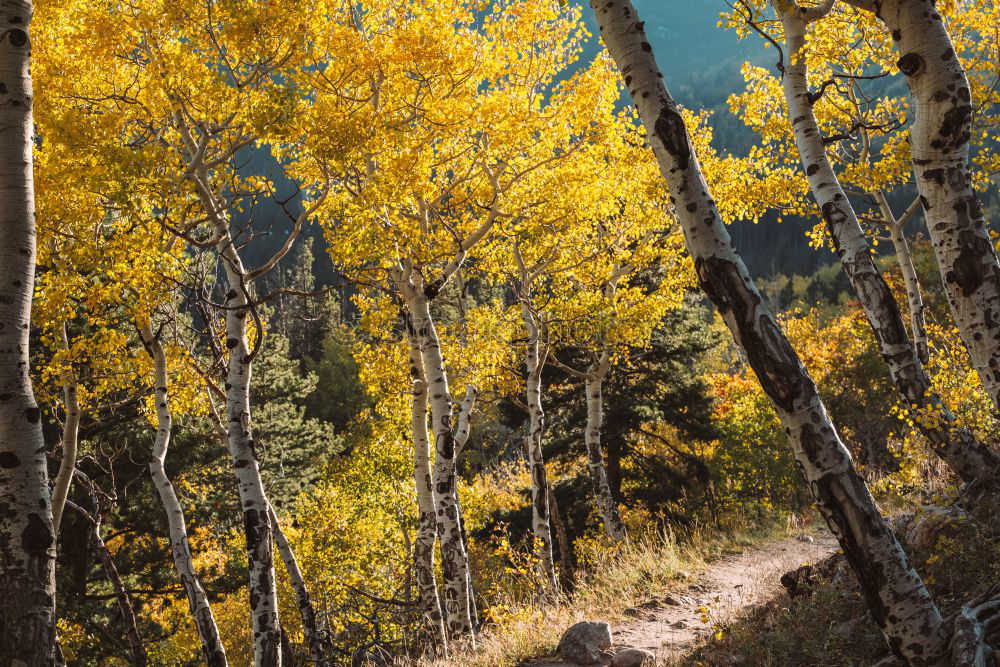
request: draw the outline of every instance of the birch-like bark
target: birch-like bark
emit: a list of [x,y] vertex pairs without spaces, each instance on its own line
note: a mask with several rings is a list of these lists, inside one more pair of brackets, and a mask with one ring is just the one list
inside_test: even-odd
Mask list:
[[228,352],[226,387],[226,418],[227,444],[232,459],[241,502],[248,559],[249,593],[255,665],[269,667],[281,665],[280,634],[274,564],[273,531],[268,512],[269,504],[265,491],[253,439],[249,390],[252,372],[252,360],[247,332],[247,317],[253,315],[250,300],[251,281],[231,236],[225,204],[212,189],[207,168],[182,114],[179,110],[175,115],[175,121],[187,148],[191,163],[185,174],[193,183],[200,202],[216,233],[216,249],[224,269],[226,293],[224,301],[226,338],[225,345]]
[[890,31],[900,57],[896,65],[904,75],[912,96],[914,119],[908,134],[915,180],[925,214],[926,224],[952,312],[960,333],[984,388],[996,407],[1000,406],[1000,266],[989,233],[989,227],[972,185],[969,162],[973,102],[967,76],[933,0],[847,0],[849,4],[874,12]]
[[911,336],[920,362],[925,365],[929,360],[929,344],[924,315],[924,307],[919,280],[914,267],[911,253],[905,232],[905,225],[920,205],[919,199],[915,199],[911,207],[897,219],[882,190],[878,189],[874,194],[884,221],[889,226],[890,236],[898,266],[904,281],[911,323]]
[[455,442],[456,448],[456,458],[464,448],[471,433],[471,418],[478,392],[475,386],[470,384],[466,388],[466,392],[461,402],[459,403],[456,416]]
[[601,445],[601,436],[603,420],[603,383],[610,366],[610,356],[606,350],[599,360],[590,367],[585,377],[585,393],[587,404],[587,417],[585,435],[588,463],[596,504],[601,515],[605,531],[612,540],[618,542],[627,539],[627,531],[620,517],[618,508],[610,488]]
[[[627,532],[610,487],[601,444],[604,405],[603,400],[603,383],[610,369],[611,361],[611,350],[606,347],[588,369],[585,375],[585,396],[587,404],[587,421],[585,431],[585,441],[588,458],[588,463],[596,504],[601,515],[606,533],[613,540],[617,542],[627,539]],[[620,278],[628,273],[628,269],[616,266],[605,288],[605,296],[610,300],[614,298]]]
[[786,65],[782,82],[786,101],[800,158],[812,192],[819,206],[843,267],[866,314],[882,356],[897,389],[904,399],[914,422],[936,452],[963,481],[993,487],[1000,479],[1000,459],[967,430],[958,426],[955,417],[935,392],[908,336],[906,326],[895,298],[877,267],[866,236],[830,162],[813,110],[813,103],[807,80],[807,66],[803,53],[808,23],[825,15],[833,5],[831,0],[820,6],[802,8],[787,0],[771,0],[783,22],[789,61]]
[[31,302],[34,283],[36,243],[32,164],[32,89],[29,71],[30,43],[27,30],[32,16],[31,0],[3,0],[0,4],[0,87],[0,241],[0,601],[0,664],[50,665],[54,659],[55,547],[44,440],[29,373],[29,335]]
[[285,536],[272,506],[268,505],[268,514],[277,547],[286,569],[291,585],[296,597],[296,603],[299,609],[305,643],[309,650],[309,663],[323,667],[331,664],[328,657],[330,653],[326,633],[320,629],[318,621],[305,580],[302,574],[290,543]]
[[138,631],[137,623],[133,605],[112,557],[100,533],[101,519],[99,514],[91,515],[79,506],[68,502],[92,527],[93,551],[114,591],[117,605],[121,614],[125,633],[129,643],[131,658],[131,664],[137,667],[146,667],[148,659],[144,646]]
[[430,640],[435,655],[444,656],[448,654],[447,636],[437,588],[434,563],[434,550],[437,539],[436,520],[436,503],[431,472],[429,435],[427,425],[427,382],[425,377],[419,343],[412,335],[408,335],[410,371],[412,385],[411,404],[411,424],[414,453],[414,478],[419,516],[416,538],[414,542],[414,568],[418,598],[425,630]]
[[[307,585],[296,558],[291,544],[286,537],[278,521],[272,506],[268,500],[267,513],[274,540],[286,569],[298,606],[306,644],[310,651],[310,661],[315,664],[328,665],[331,651],[328,635],[320,627]],[[222,392],[208,384],[209,415],[221,443],[227,444],[229,440],[229,431],[223,423],[214,402],[213,391]],[[281,655],[286,656],[290,654],[287,648],[287,634],[281,629],[282,644]]]
[[[77,457],[80,416],[77,382],[71,367],[64,371],[62,380],[65,410],[62,438],[62,457],[59,470],[53,484],[52,499],[53,533],[58,537],[63,512],[73,477]],[[60,348],[68,353],[69,345],[65,321],[62,321],[60,332]]]
[[775,408],[817,505],[855,571],[873,617],[894,649],[916,666],[937,663],[947,650],[947,632],[941,616],[924,585],[888,527],[830,419],[813,382],[767,308],[735,249],[712,199],[677,106],[668,93],[639,18],[629,0],[591,0],[602,35],[638,109],[672,199],[703,289],[718,309]]
[[430,310],[430,300],[444,282],[421,289],[407,280],[396,280],[404,297],[412,329],[410,333],[420,344],[420,351],[427,384],[435,446],[435,457],[433,471],[436,500],[437,533],[440,544],[444,582],[444,609],[448,636],[453,640],[466,636],[474,643],[469,587],[469,569],[468,556],[463,539],[457,490],[456,445],[453,430],[453,412],[450,391],[439,339]]
[[532,530],[536,545],[539,569],[546,593],[553,593],[558,590],[553,558],[552,538],[549,511],[549,489],[542,447],[545,425],[542,398],[542,371],[545,364],[540,344],[540,328],[529,302],[529,296],[523,292],[530,288],[522,284],[520,288],[520,310],[527,334],[525,346],[525,363],[526,375],[525,388],[529,422],[528,433],[525,439],[525,450],[528,461],[532,486]]
[[154,362],[154,392],[157,417],[157,430],[149,467],[152,481],[166,513],[172,558],[187,597],[188,604],[201,642],[203,659],[208,667],[222,667],[227,665],[227,658],[208,598],[194,566],[182,507],[165,470],[165,462],[170,443],[172,427],[172,414],[169,395],[169,380],[166,355],[148,320],[138,322],[141,340]]
[[[456,465],[459,456],[463,450],[471,433],[471,418],[478,392],[474,385],[469,384],[466,388],[466,393],[463,399],[458,405],[456,416],[455,443],[455,453]],[[470,616],[474,629],[478,630],[480,625],[473,584],[471,566],[467,570],[467,587],[469,600]],[[459,524],[463,542],[468,553],[469,544],[460,502],[458,506],[459,514]]]

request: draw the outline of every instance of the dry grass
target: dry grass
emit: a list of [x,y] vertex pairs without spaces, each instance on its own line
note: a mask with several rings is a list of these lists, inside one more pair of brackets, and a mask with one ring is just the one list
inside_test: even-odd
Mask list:
[[767,521],[762,524],[749,522],[735,530],[724,533],[695,530],[679,539],[670,533],[641,536],[615,549],[585,548],[574,594],[561,598],[557,603],[543,606],[516,600],[497,600],[492,603],[506,610],[495,623],[488,624],[478,636],[476,651],[461,648],[448,659],[428,663],[428,667],[510,667],[527,658],[553,653],[563,631],[577,621],[600,619],[613,623],[624,619],[623,611],[673,588],[703,568],[708,561],[721,555],[738,552],[763,540],[788,535],[790,526],[782,522]]

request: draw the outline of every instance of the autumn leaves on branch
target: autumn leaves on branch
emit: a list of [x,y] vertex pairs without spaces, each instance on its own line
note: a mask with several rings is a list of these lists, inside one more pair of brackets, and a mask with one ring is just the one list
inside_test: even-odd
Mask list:
[[[0,246],[0,469],[0,594],[15,603],[0,609],[0,661],[50,664],[54,650],[56,536],[64,508],[75,479],[80,414],[98,414],[121,395],[144,405],[151,425],[148,470],[167,518],[170,552],[208,665],[228,664],[211,604],[196,570],[183,509],[167,472],[173,422],[180,416],[209,421],[237,482],[245,543],[248,616],[255,665],[281,665],[283,656],[275,551],[289,578],[311,661],[334,664],[308,586],[264,484],[250,395],[255,362],[268,336],[261,312],[273,296],[265,281],[315,221],[338,269],[355,288],[361,331],[381,347],[363,353],[367,386],[383,388],[374,410],[406,415],[412,456],[416,534],[411,551],[416,596],[429,651],[440,656],[474,646],[480,621],[457,467],[477,410],[502,395],[525,410],[528,424],[522,446],[530,471],[531,530],[540,601],[559,596],[546,443],[546,368],[556,368],[583,384],[586,453],[596,512],[610,541],[629,539],[601,451],[605,379],[631,350],[643,345],[696,281],[715,305],[777,412],[818,507],[838,539],[893,650],[912,663],[934,665],[978,649],[944,620],[860,477],[810,377],[737,255],[725,224],[738,218],[759,220],[767,210],[818,215],[825,226],[812,237],[833,243],[912,421],[961,481],[993,491],[1000,475],[998,457],[961,424],[924,369],[930,356],[921,296],[906,236],[906,221],[923,210],[957,327],[994,406],[1000,405],[1000,270],[976,192],[969,147],[984,142],[974,102],[997,94],[961,64],[976,42],[954,43],[930,0],[850,0],[807,6],[772,0],[779,22],[765,21],[766,6],[740,1],[724,19],[744,34],[761,34],[783,51],[779,74],[747,66],[748,93],[730,102],[763,144],[745,158],[717,154],[706,116],[685,111],[671,98],[638,15],[628,0],[592,2],[608,53],[578,64],[587,35],[579,11],[549,0],[365,2],[363,8],[317,0],[230,4],[189,0],[150,0],[118,6],[69,0],[47,4],[28,40],[30,3],[7,2],[0,74],[8,101],[2,130],[4,216]],[[32,293],[39,341],[52,352],[38,371],[41,397],[62,415],[61,465],[50,493],[40,421],[27,366]],[[277,202],[287,215],[287,236],[256,268],[252,264],[256,205]],[[905,131],[906,100],[868,96],[864,83],[895,67],[905,76],[913,101],[913,124]],[[880,270],[872,247],[887,230],[905,283],[905,310]],[[299,191],[284,201],[274,180],[245,167],[246,160],[267,152]],[[895,214],[886,194],[911,182],[920,196],[903,214]],[[974,21],[975,10],[959,5],[947,19],[958,25]],[[585,362],[576,368],[551,351],[577,349]],[[617,110],[623,82],[636,110]],[[33,164],[37,167],[38,227],[35,231]],[[28,56],[42,93],[33,101]],[[837,35],[847,28],[862,37],[850,46]],[[875,212],[865,216],[858,198],[870,198]],[[100,512],[90,518],[101,545]],[[117,586],[124,617],[129,594]]]

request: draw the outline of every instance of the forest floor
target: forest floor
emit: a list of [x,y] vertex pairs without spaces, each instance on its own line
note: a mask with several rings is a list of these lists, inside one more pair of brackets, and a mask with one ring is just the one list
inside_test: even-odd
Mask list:
[[[782,590],[779,581],[783,574],[805,563],[815,563],[836,551],[838,545],[834,537],[826,531],[812,535],[802,535],[766,542],[747,548],[741,553],[723,557],[710,563],[687,583],[622,611],[625,621],[612,624],[614,649],[629,647],[644,648],[654,653],[658,665],[676,664],[684,659],[699,642],[712,636],[718,628],[729,624],[747,611],[771,600]],[[552,656],[532,659],[521,663],[524,667],[566,667],[571,664]]]

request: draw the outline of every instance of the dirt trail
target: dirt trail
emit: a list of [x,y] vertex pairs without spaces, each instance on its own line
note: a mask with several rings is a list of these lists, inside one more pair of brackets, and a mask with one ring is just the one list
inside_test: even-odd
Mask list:
[[[747,549],[741,554],[725,557],[713,562],[688,585],[687,589],[664,594],[638,606],[624,610],[628,620],[612,624],[614,648],[635,647],[647,649],[656,655],[657,664],[668,663],[686,654],[701,637],[712,631],[714,625],[730,620],[748,607],[760,604],[774,597],[781,589],[779,580],[781,575],[805,563],[814,563],[833,553],[839,547],[834,537],[827,532],[817,536],[788,538]],[[558,660],[538,660],[527,663],[531,667],[565,667],[569,664]]]

